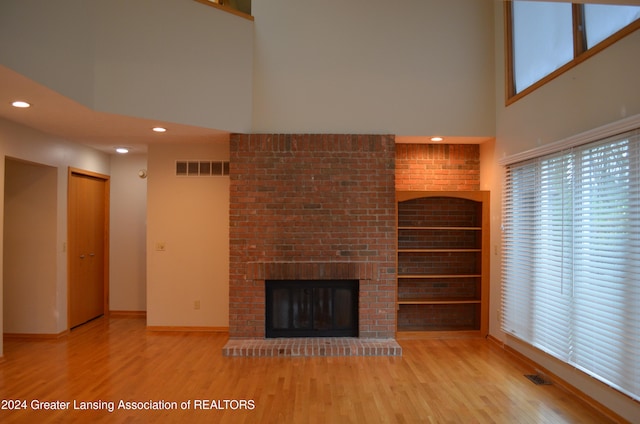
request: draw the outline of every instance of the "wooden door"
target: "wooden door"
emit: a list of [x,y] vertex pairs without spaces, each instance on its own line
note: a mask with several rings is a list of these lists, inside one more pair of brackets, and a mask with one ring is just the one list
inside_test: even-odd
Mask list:
[[69,169],[68,202],[68,270],[69,274],[68,295],[68,316],[69,328],[73,328],[95,318],[105,314],[108,309],[108,255],[108,215],[109,177],[102,175],[74,169]]

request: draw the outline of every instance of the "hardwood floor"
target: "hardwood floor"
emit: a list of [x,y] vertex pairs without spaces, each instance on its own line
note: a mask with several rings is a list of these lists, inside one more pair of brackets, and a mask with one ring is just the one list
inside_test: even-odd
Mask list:
[[[15,406],[14,400],[25,401],[26,410],[0,410],[0,423],[58,423],[81,422],[136,423],[210,422],[231,423],[595,423],[611,422],[585,404],[553,385],[535,385],[523,376],[532,371],[510,357],[494,344],[483,339],[463,340],[401,340],[403,357],[223,358],[221,351],[227,339],[225,334],[185,332],[151,332],[146,330],[144,318],[113,318],[96,320],[57,340],[4,339],[4,359],[0,360],[0,396],[4,407]],[[164,402],[176,410],[117,409],[121,402],[157,403]],[[44,401],[68,404],[69,410],[32,409]],[[98,410],[72,409],[76,407],[93,406]],[[214,405],[220,409],[195,409]]]

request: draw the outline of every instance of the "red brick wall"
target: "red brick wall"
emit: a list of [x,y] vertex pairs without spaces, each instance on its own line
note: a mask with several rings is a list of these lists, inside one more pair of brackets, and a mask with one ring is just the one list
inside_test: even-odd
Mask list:
[[393,136],[375,135],[239,135],[231,136],[230,176],[230,338],[264,337],[264,279],[275,278],[285,275],[289,278],[342,278],[346,275],[360,280],[359,336],[365,338],[393,338],[395,334],[395,281],[396,229],[394,172],[395,168],[395,146]]
[[480,190],[479,176],[480,172],[479,145],[457,144],[397,144],[396,149],[396,187],[398,191],[453,191]]

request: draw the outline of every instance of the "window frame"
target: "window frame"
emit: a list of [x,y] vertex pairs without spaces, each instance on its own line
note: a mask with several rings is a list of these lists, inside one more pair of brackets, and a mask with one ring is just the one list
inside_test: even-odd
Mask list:
[[600,42],[587,50],[584,13],[584,4],[572,3],[573,38],[574,52],[573,59],[521,91],[516,93],[514,66],[513,37],[513,0],[504,1],[505,56],[505,106],[509,105],[524,97],[593,56],[640,28],[640,19],[636,20]]

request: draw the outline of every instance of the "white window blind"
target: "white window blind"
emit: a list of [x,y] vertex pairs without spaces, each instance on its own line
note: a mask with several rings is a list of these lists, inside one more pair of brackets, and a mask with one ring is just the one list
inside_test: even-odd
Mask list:
[[502,272],[503,330],[578,368],[635,399],[640,400],[640,373],[638,369],[640,354],[640,131],[634,131],[508,166],[503,209],[503,267]]

